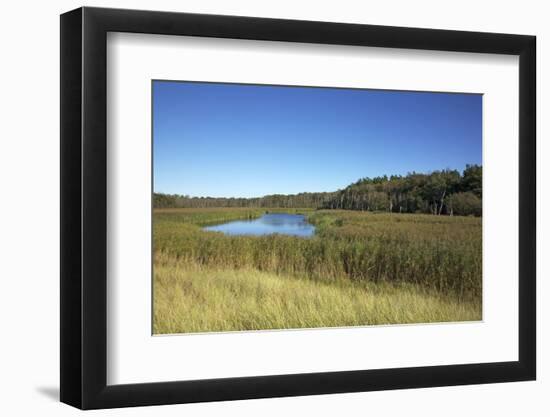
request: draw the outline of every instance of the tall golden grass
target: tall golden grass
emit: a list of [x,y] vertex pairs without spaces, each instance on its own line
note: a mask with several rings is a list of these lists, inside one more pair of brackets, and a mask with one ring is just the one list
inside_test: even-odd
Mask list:
[[306,214],[317,229],[315,237],[305,238],[279,235],[259,236],[230,236],[202,230],[202,226],[225,221],[258,217],[265,211],[250,209],[163,209],[154,212],[154,333],[169,333],[363,325],[376,324],[477,320],[481,319],[482,254],[481,249],[481,219],[474,218],[403,214],[372,213],[338,210],[295,210]]

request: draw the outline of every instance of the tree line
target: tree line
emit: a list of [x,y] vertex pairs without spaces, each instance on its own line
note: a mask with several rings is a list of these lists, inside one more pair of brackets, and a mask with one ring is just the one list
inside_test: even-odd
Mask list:
[[337,194],[334,192],[324,192],[314,193],[304,192],[304,193],[284,195],[280,194],[267,195],[262,197],[252,198],[198,197],[192,197],[185,195],[172,195],[157,193],[154,194],[154,200],[153,204],[155,208],[210,208],[221,207],[236,208],[240,207],[261,208],[320,208],[327,204]]
[[463,172],[446,169],[425,174],[413,172],[406,175],[379,176],[372,178],[363,178],[341,190],[333,192],[303,193],[286,195],[278,194],[254,198],[193,197],[183,195],[172,195],[155,193],[153,197],[154,208],[202,208],[225,207],[288,208],[344,209],[368,211],[381,211],[401,213],[429,213],[435,215],[467,215],[482,216],[482,167],[478,165],[467,165]]

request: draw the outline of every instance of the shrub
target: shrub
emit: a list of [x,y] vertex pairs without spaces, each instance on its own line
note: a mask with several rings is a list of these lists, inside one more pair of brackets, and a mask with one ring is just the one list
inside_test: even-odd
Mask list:
[[454,215],[458,215],[467,216],[472,215],[477,216],[481,216],[482,212],[482,200],[472,192],[461,192],[452,195],[448,197],[447,204],[449,214]]

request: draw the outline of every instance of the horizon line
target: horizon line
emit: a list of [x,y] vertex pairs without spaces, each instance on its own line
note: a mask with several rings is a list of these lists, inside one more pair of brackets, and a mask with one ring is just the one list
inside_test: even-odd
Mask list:
[[259,196],[252,196],[248,197],[242,196],[233,196],[191,195],[176,193],[172,193],[160,191],[156,191],[153,186],[153,194],[173,195],[190,198],[236,199],[259,199],[271,196],[279,195],[280,196],[294,196],[302,194],[336,193],[345,189],[351,185],[365,179],[373,179],[386,176],[389,181],[391,176],[397,176],[404,177],[415,174],[426,175],[430,175],[435,172],[450,171],[458,171],[462,175],[467,166],[476,166],[483,167],[482,163],[478,164],[474,163],[466,163],[463,169],[451,168],[437,169],[426,172],[409,171],[405,174],[385,174],[368,177],[361,177],[345,186],[344,187],[329,191],[303,191],[292,193],[284,193],[280,192],[270,193]]

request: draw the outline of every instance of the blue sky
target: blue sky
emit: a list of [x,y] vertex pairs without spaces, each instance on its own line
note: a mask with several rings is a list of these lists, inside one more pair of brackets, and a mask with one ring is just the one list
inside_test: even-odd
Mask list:
[[341,189],[360,178],[412,172],[427,172],[446,168],[462,170],[466,164],[482,164],[482,95],[323,88],[153,81],[153,118],[154,192],[219,197],[252,197],[278,193],[291,194],[306,191],[315,192]]

